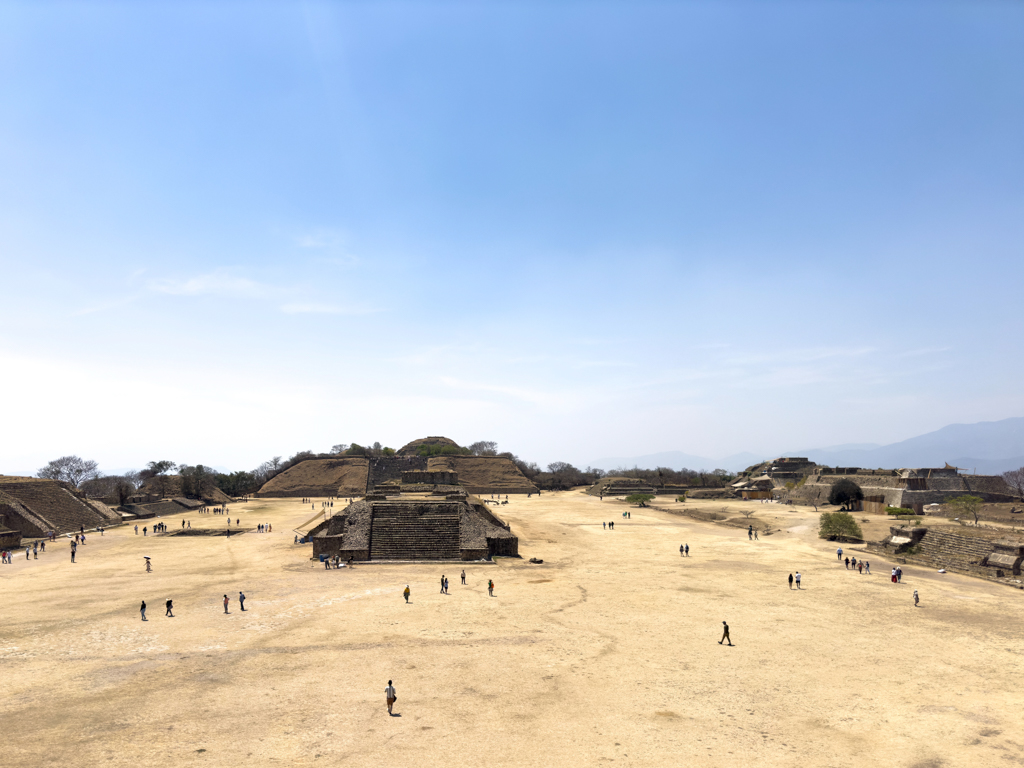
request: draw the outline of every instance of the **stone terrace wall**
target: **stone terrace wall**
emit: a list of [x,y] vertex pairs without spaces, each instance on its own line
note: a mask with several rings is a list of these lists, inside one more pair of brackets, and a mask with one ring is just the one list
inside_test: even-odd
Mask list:
[[[2,478],[0,482],[0,490],[17,500],[20,505],[32,513],[33,519],[26,521],[26,526],[37,526],[36,520],[44,522],[43,531],[29,533],[23,530],[26,535],[40,536],[51,530],[61,533],[76,531],[81,527],[90,528],[110,524],[111,520],[68,490],[59,483],[45,480]],[[21,530],[20,526],[9,526]]]
[[0,528],[0,549],[16,549],[20,546],[22,535],[19,531],[10,530],[5,528]]
[[919,485],[892,474],[889,470],[860,471],[855,474],[837,474],[831,473],[811,474],[803,485],[789,492],[788,497],[795,502],[807,504],[822,504],[826,502],[833,483],[840,479],[850,479],[859,485],[866,496],[882,496],[887,506],[911,507],[944,502],[947,498],[969,494],[979,496],[987,502],[1012,502],[1011,490],[1000,477],[944,474],[925,478],[925,490],[909,489],[906,485]]
[[366,491],[368,492],[378,485],[388,482],[402,482],[402,472],[417,470],[425,471],[427,467],[427,458],[418,456],[395,456],[393,457],[381,457],[369,459],[369,467]]
[[457,473],[461,484],[471,493],[482,493],[523,494],[536,493],[538,489],[519,469],[509,458],[495,456],[441,456],[428,459],[428,469],[433,470],[451,469]]
[[[919,541],[909,546],[894,547],[888,544],[890,536],[879,544],[869,546],[873,550],[904,558],[910,563],[972,575],[988,577],[993,576],[992,570],[983,565],[989,556],[996,551],[998,542],[995,537],[1005,536],[1005,531],[956,527],[929,527]],[[899,534],[903,532],[894,527],[892,532]]]
[[0,491],[0,526],[16,531],[25,536],[34,537],[43,537],[50,528],[49,524],[43,519],[39,517],[13,497]]

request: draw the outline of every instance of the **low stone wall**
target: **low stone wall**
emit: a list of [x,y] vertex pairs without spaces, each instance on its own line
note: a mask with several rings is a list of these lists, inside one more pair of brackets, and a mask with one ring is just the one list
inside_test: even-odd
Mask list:
[[[515,537],[502,537],[498,538],[488,537],[486,539],[488,546],[485,556],[499,556],[518,557],[518,539]],[[471,559],[484,559],[479,557],[474,557]],[[470,559],[464,554],[463,559]],[[471,550],[463,550],[464,553]]]
[[467,493],[484,496],[488,496],[491,494],[510,495],[533,494],[539,494],[539,491],[534,487],[500,487],[500,488],[484,486],[463,486]]
[[993,561],[992,554],[1004,554],[1020,544],[998,542],[990,537],[1004,534],[977,529],[945,529],[916,527],[910,528],[894,526],[890,529],[891,535],[881,542],[869,545],[869,549],[892,556],[900,557],[911,563],[975,576],[994,577],[997,564],[1002,558],[998,557]]
[[21,532],[12,530],[0,530],[0,549],[17,549],[20,545],[22,538]]

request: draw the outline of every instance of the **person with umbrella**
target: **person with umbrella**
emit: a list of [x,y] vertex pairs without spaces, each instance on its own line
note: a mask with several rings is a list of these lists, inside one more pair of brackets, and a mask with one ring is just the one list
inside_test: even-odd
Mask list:
[[146,561],[146,571],[147,573],[152,571],[151,562],[151,558],[148,556],[144,556],[144,560]]

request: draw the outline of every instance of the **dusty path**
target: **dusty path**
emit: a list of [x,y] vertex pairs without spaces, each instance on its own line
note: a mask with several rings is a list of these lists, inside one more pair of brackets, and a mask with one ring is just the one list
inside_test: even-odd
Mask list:
[[[329,572],[308,562],[309,546],[295,546],[289,527],[307,520],[312,508],[289,500],[232,506],[247,532],[237,536],[135,536],[127,526],[90,539],[73,566],[63,543],[36,561],[0,567],[3,756],[10,765],[475,765],[678,765],[925,766],[1024,764],[1023,593],[951,574],[940,576],[909,567],[902,586],[889,584],[887,567],[870,556],[875,574],[863,577],[836,564],[834,547],[813,537],[813,515],[773,508],[786,531],[751,543],[743,531],[642,509],[623,521],[621,503],[570,493],[516,500],[499,510],[520,537],[522,559],[467,567],[469,586],[459,585],[460,565],[369,565]],[[399,717],[388,718],[382,693],[389,677],[396,681]],[[227,516],[189,514],[193,527],[224,528]],[[723,618],[731,625],[734,647],[718,645]],[[788,590],[786,576],[802,572],[804,590]],[[440,574],[451,579],[451,595],[438,595]],[[260,521],[275,524],[272,535],[250,531]],[[176,618],[164,618],[165,599],[173,598]],[[140,600],[149,603],[149,622],[139,621]],[[153,556],[154,573],[145,574],[141,555]],[[238,589],[247,593],[247,612],[238,609]],[[410,606],[400,596],[406,582],[413,588]],[[487,597],[486,579],[496,581],[496,597]],[[692,547],[689,560],[677,553],[684,541]],[[232,599],[229,616],[220,605],[225,592]],[[910,599],[915,587],[923,595],[920,609]],[[602,530],[601,520],[616,520],[616,531]]]

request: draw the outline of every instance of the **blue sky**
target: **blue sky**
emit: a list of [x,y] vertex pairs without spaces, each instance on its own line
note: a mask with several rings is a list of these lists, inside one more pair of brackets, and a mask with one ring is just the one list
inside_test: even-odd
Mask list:
[[426,434],[444,434],[465,443],[484,438],[540,463],[679,450],[710,456],[856,442],[890,443],[949,424],[1024,415],[1024,320],[1019,297],[1024,269],[1024,6],[1018,3],[413,3],[293,4],[0,4],[0,391],[6,404],[0,472],[28,471],[65,452],[89,456],[113,470],[160,458],[246,469],[268,457],[355,441],[397,445]]

